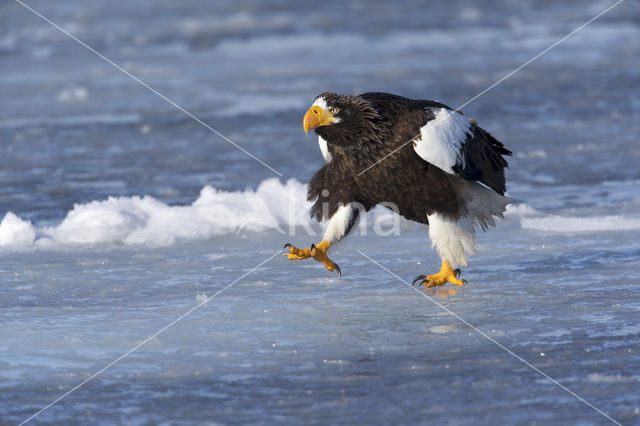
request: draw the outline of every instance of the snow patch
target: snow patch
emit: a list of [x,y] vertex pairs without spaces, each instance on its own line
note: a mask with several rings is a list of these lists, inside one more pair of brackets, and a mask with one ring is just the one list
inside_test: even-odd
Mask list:
[[613,375],[608,375],[596,373],[592,373],[587,376],[586,381],[592,383],[606,384],[621,383],[627,383],[634,382],[637,380],[633,377],[627,376],[623,376],[619,374]]
[[518,204],[510,204],[506,206],[505,216],[529,216],[538,213],[538,211],[530,206],[524,203]]
[[553,215],[536,218],[522,217],[521,222],[522,228],[548,232],[567,233],[592,232],[613,231],[636,230],[640,229],[640,218],[630,218],[617,215],[584,217],[570,217]]
[[56,98],[57,102],[64,103],[81,102],[86,100],[89,96],[89,92],[87,88],[80,86],[72,86],[65,88],[59,92]]
[[195,298],[196,303],[199,305],[203,304],[209,300],[209,297],[205,294],[197,294]]
[[456,327],[452,325],[441,325],[437,326],[433,326],[429,328],[429,332],[437,334],[443,334],[451,332],[456,330]]
[[168,246],[180,241],[205,239],[220,235],[250,231],[275,230],[282,233],[298,226],[306,226],[310,231],[313,223],[307,213],[311,205],[306,200],[307,185],[292,179],[283,184],[275,178],[262,181],[256,190],[249,189],[237,192],[227,192],[205,185],[199,196],[191,205],[171,206],[150,196],[116,197],[76,205],[59,225],[37,229],[29,222],[23,220],[9,211],[0,224],[0,247],[10,250],[29,247],[50,248],[60,245],[68,246],[81,245],[98,245],[125,246],[129,245]]
[[[101,244],[166,246],[185,240],[204,239],[223,234],[272,229],[284,232],[282,226],[295,225],[305,217],[295,216],[294,212],[306,211],[306,185],[291,179],[284,185],[275,178],[263,181],[255,191],[248,189],[242,192],[225,192],[209,186],[203,188],[198,199],[189,206],[170,206],[150,196],[111,197],[103,201],[95,201],[85,204],[76,205],[59,226],[43,229],[42,234],[57,243],[68,244]],[[298,208],[288,211],[298,203]],[[300,207],[301,199],[305,204]]]
[[0,247],[11,247],[32,245],[34,243],[36,236],[36,231],[30,221],[24,221],[12,212],[7,212],[0,224]]
[[[308,214],[311,204],[306,199],[307,185],[294,179],[282,183],[275,177],[261,182],[255,190],[249,189],[233,192],[223,191],[210,186],[205,186],[196,200],[190,205],[169,205],[151,196],[113,197],[76,205],[57,226],[37,228],[9,211],[0,225],[0,246],[4,251],[29,248],[52,249],[57,247],[96,246],[143,246],[156,247],[169,246],[182,241],[203,240],[226,234],[240,234],[246,232],[274,231],[291,236],[299,232],[314,237],[322,237],[321,227]],[[377,207],[367,215],[358,228],[365,236],[369,228],[382,235],[410,230],[412,224],[383,207]],[[212,261],[223,257],[216,253],[209,255]]]

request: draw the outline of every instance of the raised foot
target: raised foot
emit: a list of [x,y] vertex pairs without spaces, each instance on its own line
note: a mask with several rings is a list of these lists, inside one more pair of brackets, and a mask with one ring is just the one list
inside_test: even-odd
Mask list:
[[461,272],[460,269],[453,269],[449,263],[443,260],[442,268],[438,273],[431,275],[419,275],[413,282],[414,287],[418,282],[418,285],[425,285],[425,287],[429,288],[442,286],[447,283],[451,283],[455,285],[461,286],[465,284],[467,280],[460,280],[459,277]]
[[287,256],[287,260],[303,260],[308,258],[312,258],[321,263],[330,271],[337,271],[340,280],[341,278],[341,271],[338,265],[333,262],[326,254],[327,250],[331,247],[331,243],[322,240],[319,244],[312,244],[310,248],[300,249],[288,243],[284,245],[284,249],[288,249],[287,253],[282,254],[282,257]]

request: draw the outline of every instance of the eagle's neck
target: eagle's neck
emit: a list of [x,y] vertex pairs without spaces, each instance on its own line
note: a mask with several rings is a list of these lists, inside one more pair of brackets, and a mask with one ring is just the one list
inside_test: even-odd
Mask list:
[[384,149],[385,145],[384,141],[388,136],[388,132],[381,126],[373,122],[368,122],[366,125],[355,129],[348,130],[335,126],[330,125],[317,128],[316,131],[319,137],[326,141],[327,147],[333,158],[340,157],[349,157],[352,161],[359,162],[369,163],[377,158]]

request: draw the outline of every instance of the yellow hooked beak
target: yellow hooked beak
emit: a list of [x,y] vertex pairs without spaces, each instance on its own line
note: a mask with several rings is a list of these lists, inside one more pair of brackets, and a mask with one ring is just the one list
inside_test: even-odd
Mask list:
[[303,120],[303,128],[306,135],[308,132],[308,130],[317,128],[318,127],[328,125],[336,120],[334,116],[327,110],[324,110],[318,106],[312,106],[306,113]]

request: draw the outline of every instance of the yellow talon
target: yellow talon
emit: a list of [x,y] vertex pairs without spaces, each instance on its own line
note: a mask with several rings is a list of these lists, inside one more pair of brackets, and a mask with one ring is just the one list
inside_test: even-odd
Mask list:
[[417,281],[429,288],[442,286],[448,282],[460,286],[465,285],[465,280],[461,280],[458,278],[460,273],[459,269],[454,270],[450,264],[445,260],[443,260],[441,270],[437,273],[429,276],[421,275],[416,278],[413,282],[414,286]]
[[293,246],[289,243],[285,244],[285,249],[288,249],[288,253],[282,254],[287,256],[287,260],[303,260],[311,257],[320,262],[330,271],[337,270],[340,280],[341,278],[341,271],[338,265],[333,262],[327,255],[326,253],[332,244],[324,240],[317,244],[312,244],[310,248],[300,249]]

